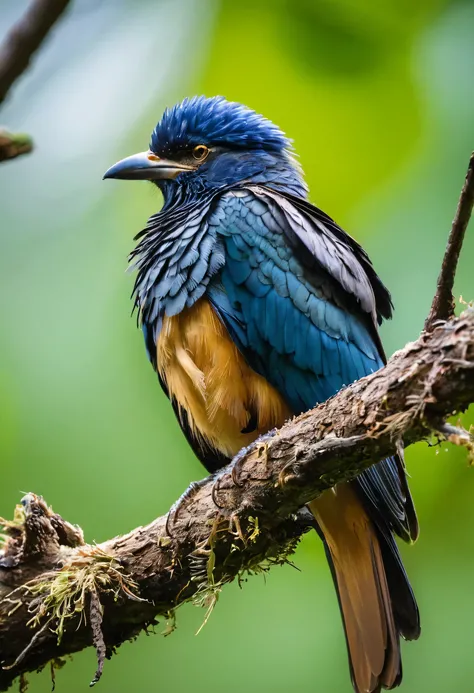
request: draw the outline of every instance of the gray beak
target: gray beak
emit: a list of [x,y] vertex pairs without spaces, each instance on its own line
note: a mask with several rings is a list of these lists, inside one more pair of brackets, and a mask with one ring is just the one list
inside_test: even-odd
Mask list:
[[109,168],[104,174],[103,179],[145,180],[159,180],[174,179],[179,173],[196,170],[193,166],[181,165],[173,161],[160,158],[151,151],[146,151],[128,157],[118,162]]

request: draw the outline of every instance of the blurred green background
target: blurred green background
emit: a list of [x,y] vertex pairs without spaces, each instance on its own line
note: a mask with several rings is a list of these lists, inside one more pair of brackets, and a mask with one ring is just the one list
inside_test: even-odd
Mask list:
[[[132,277],[124,273],[133,236],[162,202],[150,184],[101,182],[102,173],[117,159],[146,147],[149,135],[165,106],[193,93],[222,94],[263,112],[293,137],[310,185],[312,200],[333,216],[368,249],[380,274],[393,292],[396,318],[382,329],[388,354],[418,336],[429,307],[447,235],[474,140],[474,3],[442,0],[275,0],[266,3],[253,0],[77,0],[2,110],[1,122],[34,135],[38,149],[30,156],[0,166],[0,514],[9,517],[24,491],[42,493],[57,511],[84,528],[88,540],[100,541],[161,515],[192,480],[204,473],[188,449],[145,356],[141,335],[129,317]],[[317,536],[307,536],[294,557],[301,573],[288,567],[272,569],[266,581],[256,576],[240,591],[235,584],[225,589],[208,625],[194,637],[205,613],[189,604],[178,611],[178,630],[169,638],[141,636],[137,643],[124,645],[105,669],[101,693],[135,690],[282,692],[350,691],[344,639],[330,575]],[[422,530],[417,546],[401,548],[422,611],[422,638],[404,647],[404,692],[473,691],[474,681],[474,472],[467,467],[465,453],[448,445],[433,449],[422,443],[408,450],[407,459]],[[96,667],[92,650],[76,655],[58,675],[57,691],[85,691]],[[474,231],[471,226],[459,270],[456,293],[473,300]],[[0,0],[0,29],[2,34],[27,6],[25,0]],[[48,671],[30,677],[30,693],[50,691]]]

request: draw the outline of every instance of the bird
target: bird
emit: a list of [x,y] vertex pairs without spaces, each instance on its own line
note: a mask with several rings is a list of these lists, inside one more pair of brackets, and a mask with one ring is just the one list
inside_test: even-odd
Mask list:
[[[386,361],[378,329],[383,320],[392,318],[392,300],[363,247],[311,201],[291,139],[271,121],[245,105],[220,97],[194,96],[166,109],[152,133],[149,150],[123,159],[106,170],[104,179],[149,180],[162,192],[163,206],[134,238],[138,242],[129,257],[136,274],[132,300],[143,332],[147,355],[174,410],[185,437],[208,472],[213,473],[229,463],[240,450],[290,418],[308,410],[336,394],[342,388],[382,367]],[[373,693],[398,686],[402,678],[400,637],[410,641],[420,636],[419,610],[393,535],[414,543],[420,530],[405,471],[402,450],[372,466],[350,482],[339,483],[308,504],[327,557],[342,615],[352,683],[356,693]]]

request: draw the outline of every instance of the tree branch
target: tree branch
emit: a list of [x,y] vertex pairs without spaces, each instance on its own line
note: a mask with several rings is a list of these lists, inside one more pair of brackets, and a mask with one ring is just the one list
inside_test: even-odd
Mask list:
[[438,278],[436,291],[429,314],[425,322],[425,330],[429,330],[437,320],[448,320],[455,315],[455,300],[452,293],[457,266],[465,234],[472,212],[474,204],[474,151],[470,158],[463,188],[459,200],[448,241],[440,273]]
[[449,307],[455,270],[472,205],[473,158],[449,240],[428,327],[418,340],[392,356],[384,368],[346,388],[326,402],[263,437],[242,452],[218,474],[192,485],[168,514],[143,527],[98,545],[85,545],[82,531],[56,514],[39,497],[29,493],[17,508],[13,521],[1,520],[5,532],[0,561],[0,690],[6,690],[16,678],[62,656],[93,645],[97,653],[98,665],[91,686],[101,678],[104,659],[120,644],[147,629],[160,614],[171,621],[165,633],[174,628],[174,609],[188,600],[207,608],[206,621],[223,585],[244,574],[266,570],[273,563],[287,562],[301,535],[314,523],[304,505],[337,483],[354,478],[367,467],[392,454],[397,447],[426,439],[434,433],[456,444],[465,446],[474,460],[474,440],[463,428],[446,423],[446,418],[467,408],[474,400],[474,309],[469,309],[460,317],[443,323],[439,318]]
[[[32,0],[25,13],[11,29],[0,45],[0,105],[3,103],[13,85],[28,67],[33,56],[44,41],[54,25],[64,12],[70,3],[70,0]],[[13,134],[0,127],[0,163],[17,157],[32,151],[33,145],[31,138],[24,134]]]
[[25,13],[9,32],[0,46],[0,104],[4,101],[10,89],[15,82],[27,68],[33,55],[41,45],[54,25],[69,5],[70,0],[33,0]]
[[473,449],[468,432],[444,425],[445,418],[474,402],[474,311],[470,309],[459,318],[443,324],[394,355],[385,368],[353,384],[328,401],[264,437],[243,452],[217,476],[210,477],[184,496],[178,510],[124,536],[94,546],[83,544],[82,532],[55,515],[42,500],[30,493],[13,523],[4,522],[7,538],[0,569],[0,643],[4,670],[0,674],[0,689],[5,690],[19,674],[33,670],[58,657],[95,644],[100,664],[94,681],[100,676],[105,651],[109,656],[115,646],[145,630],[160,615],[170,616],[179,604],[191,600],[211,609],[222,585],[247,572],[254,572],[273,562],[285,562],[301,534],[312,524],[306,513],[296,514],[299,508],[335,484],[351,478],[394,451],[399,440],[406,445],[426,438],[436,431]]

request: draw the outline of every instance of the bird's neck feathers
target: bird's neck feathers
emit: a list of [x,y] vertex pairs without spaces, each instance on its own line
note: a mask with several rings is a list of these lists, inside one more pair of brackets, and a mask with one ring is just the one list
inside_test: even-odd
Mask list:
[[233,150],[224,151],[192,173],[183,173],[175,181],[156,181],[164,196],[164,210],[198,199],[202,193],[212,194],[249,185],[265,185],[277,191],[288,192],[303,198],[307,197],[308,189],[303,177],[303,172],[299,163],[290,151],[286,149],[278,152],[258,150],[247,151]]
[[229,150],[223,152],[191,173],[182,173],[176,179],[157,182],[164,196],[164,205],[159,213],[151,217],[146,228],[136,238],[140,240],[130,257],[137,274],[134,290],[135,306],[138,310],[141,322],[151,328],[155,341],[164,314],[171,316],[179,314],[184,307],[192,305],[204,294],[210,278],[215,275],[225,262],[223,246],[215,225],[209,225],[206,221],[218,198],[226,192],[251,186],[264,185],[276,191],[290,193],[304,198],[308,195],[301,168],[289,152],[285,150],[278,152]]

